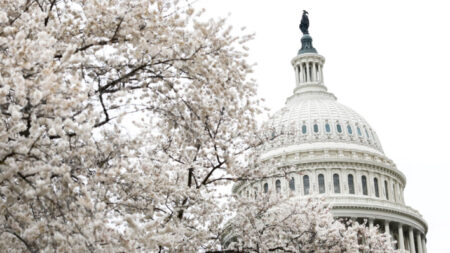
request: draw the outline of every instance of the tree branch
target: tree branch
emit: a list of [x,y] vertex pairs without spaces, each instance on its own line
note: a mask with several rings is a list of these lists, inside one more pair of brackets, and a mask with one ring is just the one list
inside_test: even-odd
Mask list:
[[101,126],[105,124],[110,120],[109,115],[104,103],[103,98],[103,94],[101,93],[99,94],[99,98],[105,117],[106,118],[102,121],[94,125],[95,128]]
[[56,2],[56,0],[53,0],[51,3],[47,16],[44,20],[44,26],[47,26],[50,16],[52,10]]
[[35,253],[39,252],[39,251],[33,248],[31,244],[15,232],[10,230],[4,230],[7,232],[13,235],[21,241],[26,247],[29,252]]

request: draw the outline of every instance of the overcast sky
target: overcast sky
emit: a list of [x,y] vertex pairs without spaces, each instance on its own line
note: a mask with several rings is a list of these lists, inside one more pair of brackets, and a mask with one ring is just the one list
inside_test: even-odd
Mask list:
[[247,27],[247,31],[256,33],[256,39],[250,43],[250,60],[257,63],[254,77],[258,80],[259,94],[267,100],[266,106],[275,111],[283,106],[286,98],[291,95],[295,84],[294,74],[290,62],[300,48],[300,32],[298,28],[303,8],[310,13],[310,33],[314,40],[313,45],[326,59],[324,70],[325,86],[338,97],[338,101],[360,113],[378,134],[385,153],[407,177],[405,196],[406,204],[420,211],[429,224],[428,243],[428,253],[450,253],[450,98],[450,7],[449,1],[354,1],[244,0],[198,0],[193,6],[206,8],[207,15],[213,17],[225,17],[229,14],[228,22],[236,28]]

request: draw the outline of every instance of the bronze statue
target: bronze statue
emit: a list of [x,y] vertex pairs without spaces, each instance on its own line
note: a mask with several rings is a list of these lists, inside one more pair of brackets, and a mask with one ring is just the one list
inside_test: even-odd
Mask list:
[[308,30],[309,26],[309,20],[308,15],[309,13],[305,10],[303,10],[303,13],[300,25],[299,26],[300,29],[303,34],[309,34]]
[[312,38],[309,34],[308,27],[309,29],[309,23],[308,12],[305,10],[303,10],[303,13],[300,25],[299,26],[300,29],[303,34],[302,38],[301,39],[302,46],[300,50],[298,52],[299,56],[300,54],[309,53],[316,53],[317,55],[317,50],[313,47],[312,42]]

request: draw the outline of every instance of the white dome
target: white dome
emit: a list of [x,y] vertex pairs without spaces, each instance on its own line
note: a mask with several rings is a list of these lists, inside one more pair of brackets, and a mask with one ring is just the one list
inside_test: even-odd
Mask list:
[[[375,132],[363,117],[351,109],[337,102],[333,94],[327,92],[325,87],[321,85],[320,90],[312,91],[306,91],[305,87],[297,91],[294,95],[287,99],[286,105],[268,120],[265,125],[271,135],[284,135],[288,134],[292,139],[290,144],[303,144],[310,145],[314,143],[326,142],[329,147],[330,142],[343,148],[361,149],[380,154],[384,154],[378,138]],[[265,149],[278,148],[277,144],[284,145],[288,143],[281,143],[274,138],[274,141],[270,142]]]

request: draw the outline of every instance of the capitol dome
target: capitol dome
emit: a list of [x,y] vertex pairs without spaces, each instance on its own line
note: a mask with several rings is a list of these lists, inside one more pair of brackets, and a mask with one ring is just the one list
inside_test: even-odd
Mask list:
[[406,177],[384,153],[377,134],[363,117],[350,108],[339,103],[335,95],[328,91],[324,84],[323,71],[325,60],[312,45],[312,37],[305,33],[302,39],[302,47],[292,60],[296,81],[292,96],[287,98],[285,106],[272,115],[262,128],[269,140],[259,147],[257,166],[270,167],[280,171],[279,175],[272,175],[264,178],[234,185],[233,192],[242,197],[250,197],[262,194],[285,195],[295,199],[318,195],[331,204],[334,217],[353,219],[360,222],[366,222],[370,226],[378,226],[380,231],[391,235],[395,242],[394,247],[414,253],[426,253],[426,234],[429,226],[418,211],[406,205],[403,192],[406,185]]
[[325,86],[319,85],[315,88],[320,90],[313,93],[307,90],[306,85],[299,88],[295,94],[287,99],[286,106],[274,114],[265,124],[265,128],[275,133],[288,133],[293,136],[299,137],[297,144],[324,143],[336,143],[333,145],[339,145],[343,148],[356,148],[381,154],[383,153],[381,145],[375,132],[363,117],[348,107],[337,102],[336,97],[332,94],[327,92]]

